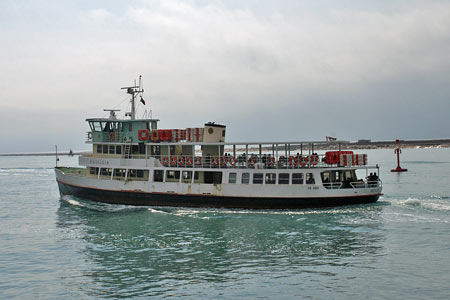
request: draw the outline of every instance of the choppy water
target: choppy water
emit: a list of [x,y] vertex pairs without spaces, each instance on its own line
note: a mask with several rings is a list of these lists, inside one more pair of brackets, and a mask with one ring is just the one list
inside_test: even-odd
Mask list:
[[[377,204],[315,210],[268,211],[156,208],[104,205],[69,197],[60,199],[52,167],[55,158],[47,157],[0,158],[0,299],[97,299],[101,298],[238,299],[450,299],[450,149],[404,149],[402,166],[410,170],[403,174],[390,173],[389,169],[395,166],[393,150],[368,150],[370,163],[380,162],[385,194]],[[77,158],[61,158],[61,164],[77,165]]]

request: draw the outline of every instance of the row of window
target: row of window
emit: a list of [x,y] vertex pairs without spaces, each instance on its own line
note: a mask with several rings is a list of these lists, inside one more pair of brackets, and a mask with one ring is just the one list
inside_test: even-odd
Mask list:
[[[194,180],[199,180],[199,172],[187,171],[166,170],[166,182],[179,182],[181,176],[182,182],[191,182],[192,177],[194,173]],[[278,176],[278,184],[303,184],[304,180],[303,173],[292,173],[292,177],[290,173],[279,173]],[[253,173],[252,184],[277,184],[277,173]],[[164,182],[164,170],[154,170],[154,181],[159,182]],[[314,176],[313,173],[306,173],[305,180],[305,184],[315,184]],[[250,184],[250,173],[242,173],[241,180],[241,184]],[[229,173],[228,183],[233,184],[237,184],[237,173]],[[203,172],[206,173],[214,173],[212,172]],[[221,182],[215,182],[220,184]]]
[[96,152],[100,154],[121,154],[122,152],[122,146],[120,145],[105,145],[97,144],[97,150]]
[[[243,184],[250,184],[250,182],[254,184],[290,184],[301,184],[305,181],[306,184],[315,184],[314,175],[313,173],[305,173],[305,177],[303,173],[278,173],[253,173],[253,177],[251,179],[250,173],[243,172],[239,181]],[[154,176],[153,180],[156,182],[163,182],[165,178],[165,182],[177,182],[181,181],[187,183],[191,183],[193,178],[196,183],[199,179],[199,173],[202,173],[202,183],[222,183],[222,172],[206,172],[202,171],[198,172],[173,170],[166,170],[164,179],[164,170],[154,170]],[[98,175],[112,177],[110,176],[125,178],[127,171],[126,169],[98,168],[91,167],[90,166],[89,171],[91,175]],[[142,178],[147,177],[145,174],[146,170],[130,169],[129,168],[127,178]],[[236,184],[238,180],[238,173],[230,172],[228,179],[228,183],[232,184]]]
[[[252,184],[277,184],[277,173],[253,173]],[[303,173],[292,173],[292,177],[290,173],[278,173],[278,184],[289,184],[290,182],[293,184],[303,184]],[[241,180],[241,184],[250,184],[250,173],[242,173]],[[306,178],[306,184],[315,184],[314,176],[313,173],[306,173],[305,180]],[[235,184],[237,181],[237,173],[229,173],[229,178],[228,182],[231,184]]]
[[[90,166],[89,171],[91,175],[99,175],[99,172],[101,176],[108,176],[110,177],[113,173],[113,169],[111,168],[105,168],[91,167]],[[133,169],[129,169],[128,172],[128,178],[144,178],[144,174],[145,170]],[[127,170],[125,169],[114,169],[114,176],[117,177],[121,177],[125,178]]]

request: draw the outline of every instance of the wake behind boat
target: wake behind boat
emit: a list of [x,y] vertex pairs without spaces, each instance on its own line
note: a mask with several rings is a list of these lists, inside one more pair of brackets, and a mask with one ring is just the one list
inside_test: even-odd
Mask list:
[[142,95],[143,90],[141,84],[125,88],[131,96],[131,112],[125,114],[125,119],[117,119],[116,110],[109,110],[110,117],[86,119],[91,129],[87,136],[87,143],[92,144],[92,153],[79,155],[79,168],[55,167],[56,178],[61,195],[70,195],[104,203],[151,206],[258,208],[284,209],[289,208],[323,207],[376,202],[381,194],[382,182],[377,176],[378,166],[367,166],[367,154],[355,154],[351,151],[330,151],[318,155],[313,147],[338,146],[340,141],[276,142],[225,142],[226,126],[209,122],[198,128],[172,129],[158,129],[158,119],[136,119],[135,96]]

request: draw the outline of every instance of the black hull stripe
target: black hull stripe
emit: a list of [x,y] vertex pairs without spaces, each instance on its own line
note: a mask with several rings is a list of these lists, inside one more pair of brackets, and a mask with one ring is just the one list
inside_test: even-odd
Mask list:
[[66,183],[57,179],[59,189],[61,195],[72,195],[78,197],[104,203],[143,206],[161,206],[184,207],[203,207],[226,208],[274,209],[305,208],[313,208],[339,206],[356,204],[375,203],[381,194],[375,194],[359,196],[338,197],[284,198],[260,197],[256,198],[250,197],[231,197],[212,195],[184,195],[169,193],[150,193],[139,191],[117,191],[83,187]]

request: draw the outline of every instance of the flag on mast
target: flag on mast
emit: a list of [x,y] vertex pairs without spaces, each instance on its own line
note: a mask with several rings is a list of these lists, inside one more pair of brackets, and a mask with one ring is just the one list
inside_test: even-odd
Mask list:
[[144,99],[143,99],[141,95],[140,99],[140,103],[141,101],[145,106],[146,104],[146,103]]

